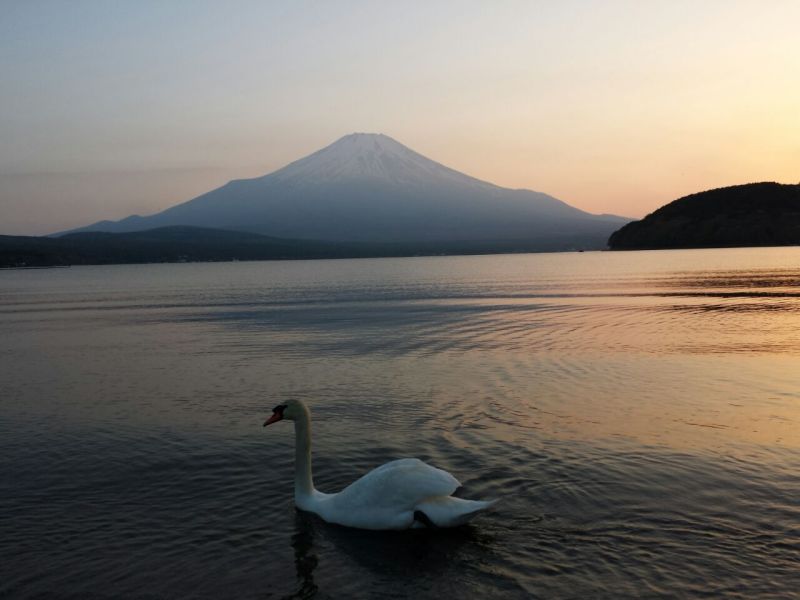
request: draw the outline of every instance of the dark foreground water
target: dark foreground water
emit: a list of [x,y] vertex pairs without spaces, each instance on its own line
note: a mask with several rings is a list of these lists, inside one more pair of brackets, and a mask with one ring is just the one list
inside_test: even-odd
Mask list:
[[[800,249],[761,249],[97,267],[0,272],[0,598],[451,598],[788,597],[800,591]],[[495,509],[456,531],[377,533],[337,528],[294,510],[292,498],[293,433],[289,424],[260,427],[273,406],[289,396],[303,398],[313,407],[315,479],[321,491],[334,491],[393,457],[417,456],[458,476],[464,497],[502,499]]]

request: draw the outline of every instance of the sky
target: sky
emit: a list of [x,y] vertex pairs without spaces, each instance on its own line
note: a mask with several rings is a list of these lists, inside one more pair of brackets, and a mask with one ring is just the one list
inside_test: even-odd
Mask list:
[[134,214],[152,214],[237,178],[261,176],[353,132],[382,132],[437,162],[498,185],[541,191],[590,212],[640,217],[681,196],[706,189],[755,181],[800,183],[800,1],[606,1],[336,1],[81,1],[3,0],[0,27],[0,234],[38,235]]

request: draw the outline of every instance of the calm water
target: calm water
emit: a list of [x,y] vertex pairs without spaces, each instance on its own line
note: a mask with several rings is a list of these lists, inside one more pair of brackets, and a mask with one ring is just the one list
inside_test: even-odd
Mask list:
[[[745,598],[790,596],[800,590],[800,248],[126,266],[0,272],[0,598],[387,598],[712,596]],[[260,427],[272,407],[286,397],[304,398],[314,411],[314,475],[319,489],[334,492],[368,470],[394,457],[417,456],[458,476],[464,497],[502,499],[501,504],[463,529],[437,532],[374,533],[331,526],[293,509],[293,431],[288,424]]]

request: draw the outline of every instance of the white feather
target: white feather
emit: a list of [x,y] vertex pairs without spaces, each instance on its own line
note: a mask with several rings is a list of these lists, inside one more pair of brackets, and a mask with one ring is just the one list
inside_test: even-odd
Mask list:
[[476,514],[492,505],[494,501],[473,501],[453,497],[452,493],[462,484],[449,473],[414,458],[408,458],[391,461],[366,474],[338,493],[326,494],[314,489],[311,474],[310,447],[310,413],[302,402],[295,400],[286,403],[282,417],[295,421],[296,447],[295,501],[298,508],[315,513],[328,522],[351,527],[376,530],[413,528],[427,526],[415,517],[415,511],[421,511],[436,527],[450,527],[464,524]]

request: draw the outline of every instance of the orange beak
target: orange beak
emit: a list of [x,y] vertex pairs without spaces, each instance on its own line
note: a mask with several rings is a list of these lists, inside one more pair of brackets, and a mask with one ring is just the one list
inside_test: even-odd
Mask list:
[[281,411],[275,411],[265,422],[262,427],[266,427],[266,426],[276,422],[282,420],[283,416]]

